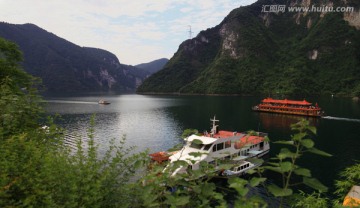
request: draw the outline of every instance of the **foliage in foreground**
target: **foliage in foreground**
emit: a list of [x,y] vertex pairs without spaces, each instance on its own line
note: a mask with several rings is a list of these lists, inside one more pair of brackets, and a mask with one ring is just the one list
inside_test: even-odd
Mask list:
[[[133,176],[137,167],[136,162],[145,157],[144,153],[132,154],[133,148],[125,147],[124,140],[120,140],[119,145],[112,141],[108,150],[104,155],[99,156],[97,147],[94,140],[92,128],[89,130],[88,141],[78,140],[76,149],[72,149],[63,142],[63,132],[50,121],[44,123],[43,110],[40,104],[42,100],[38,94],[35,86],[38,82],[34,78],[22,71],[18,64],[21,59],[21,54],[16,45],[0,38],[0,165],[0,207],[124,207],[131,206],[132,196],[129,181]],[[43,129],[45,124],[49,127]]]
[[[284,197],[291,196],[294,192],[292,188],[293,186],[297,187],[300,183],[310,187],[317,191],[321,192],[325,192],[328,190],[318,179],[312,177],[311,172],[309,169],[299,166],[297,162],[304,154],[311,153],[323,156],[332,156],[325,152],[315,148],[315,142],[311,139],[310,134],[316,134],[316,128],[309,125],[309,121],[305,120],[304,120],[292,125],[292,130],[298,132],[292,136],[290,140],[282,141],[278,141],[274,143],[286,145],[290,148],[282,148],[279,153],[273,158],[270,159],[275,162],[269,162],[268,165],[263,167],[264,169],[268,170],[273,171],[280,174],[282,179],[282,186],[280,187],[275,184],[272,184],[267,187],[269,192],[275,196],[280,197],[280,201],[283,202]],[[294,175],[295,175],[299,178],[296,182]],[[282,203],[279,204],[282,206]]]

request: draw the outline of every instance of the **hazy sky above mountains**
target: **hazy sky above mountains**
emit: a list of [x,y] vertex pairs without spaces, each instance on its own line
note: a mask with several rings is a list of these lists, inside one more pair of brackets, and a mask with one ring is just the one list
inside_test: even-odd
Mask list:
[[178,0],[174,1],[168,0],[50,0],[0,0],[0,21],[16,24],[32,23],[69,41],[81,46],[93,47],[107,50],[115,54],[123,64],[129,64],[133,65],[151,61],[160,58],[171,58],[183,41],[189,38],[189,25],[191,25],[194,38],[200,31],[218,25],[230,11],[236,8],[254,3],[257,0]]

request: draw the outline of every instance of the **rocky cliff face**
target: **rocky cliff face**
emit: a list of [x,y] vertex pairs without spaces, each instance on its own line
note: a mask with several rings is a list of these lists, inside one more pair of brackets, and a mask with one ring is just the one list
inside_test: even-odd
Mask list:
[[350,94],[360,83],[360,33],[358,29],[358,12],[348,13],[306,12],[262,12],[263,5],[280,5],[309,7],[314,6],[353,6],[359,11],[355,0],[346,3],[326,0],[260,0],[252,5],[235,9],[216,27],[201,32],[194,39],[183,42],[174,56],[163,69],[149,78],[138,88],[138,92],[160,92],[214,94],[255,94],[260,93],[307,94],[339,93]]

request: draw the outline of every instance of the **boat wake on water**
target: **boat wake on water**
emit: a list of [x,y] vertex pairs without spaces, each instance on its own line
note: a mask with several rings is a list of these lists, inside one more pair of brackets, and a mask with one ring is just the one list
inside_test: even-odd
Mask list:
[[354,122],[360,122],[360,119],[345,118],[339,117],[325,116],[321,118],[324,118],[322,119],[337,120],[345,121]]
[[44,102],[53,103],[62,103],[77,104],[98,104],[98,102],[92,102],[82,101],[78,101],[62,100],[47,100]]

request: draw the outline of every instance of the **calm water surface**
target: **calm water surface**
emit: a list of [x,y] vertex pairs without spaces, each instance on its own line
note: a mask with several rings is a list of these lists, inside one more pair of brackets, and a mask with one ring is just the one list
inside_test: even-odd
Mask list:
[[[105,96],[83,96],[47,97],[48,103],[46,108],[49,114],[60,114],[63,119],[56,122],[70,132],[85,135],[86,130],[89,126],[89,121],[92,115],[96,114],[95,124],[96,138],[102,152],[106,149],[108,142],[113,138],[120,138],[126,134],[127,144],[137,146],[139,151],[148,149],[152,152],[165,150],[181,142],[180,136],[184,129],[195,128],[201,131],[210,129],[210,118],[215,115],[220,121],[220,129],[235,131],[258,130],[269,133],[269,137],[273,141],[288,139],[292,133],[289,125],[304,117],[251,112],[250,107],[260,102],[261,97],[221,97],[199,96],[155,96],[133,95],[109,95]],[[309,101],[318,103],[328,115],[324,118],[310,118],[311,123],[317,127],[318,133],[315,139],[316,147],[334,155],[330,159],[315,155],[305,156],[300,164],[312,170],[311,174],[333,190],[333,181],[338,178],[339,172],[356,161],[360,161],[360,104],[347,98],[338,98],[324,97],[309,99]],[[282,146],[273,144],[269,155],[274,156]],[[102,98],[110,101],[111,105],[100,105],[96,102]],[[277,176],[268,175],[270,179]]]

